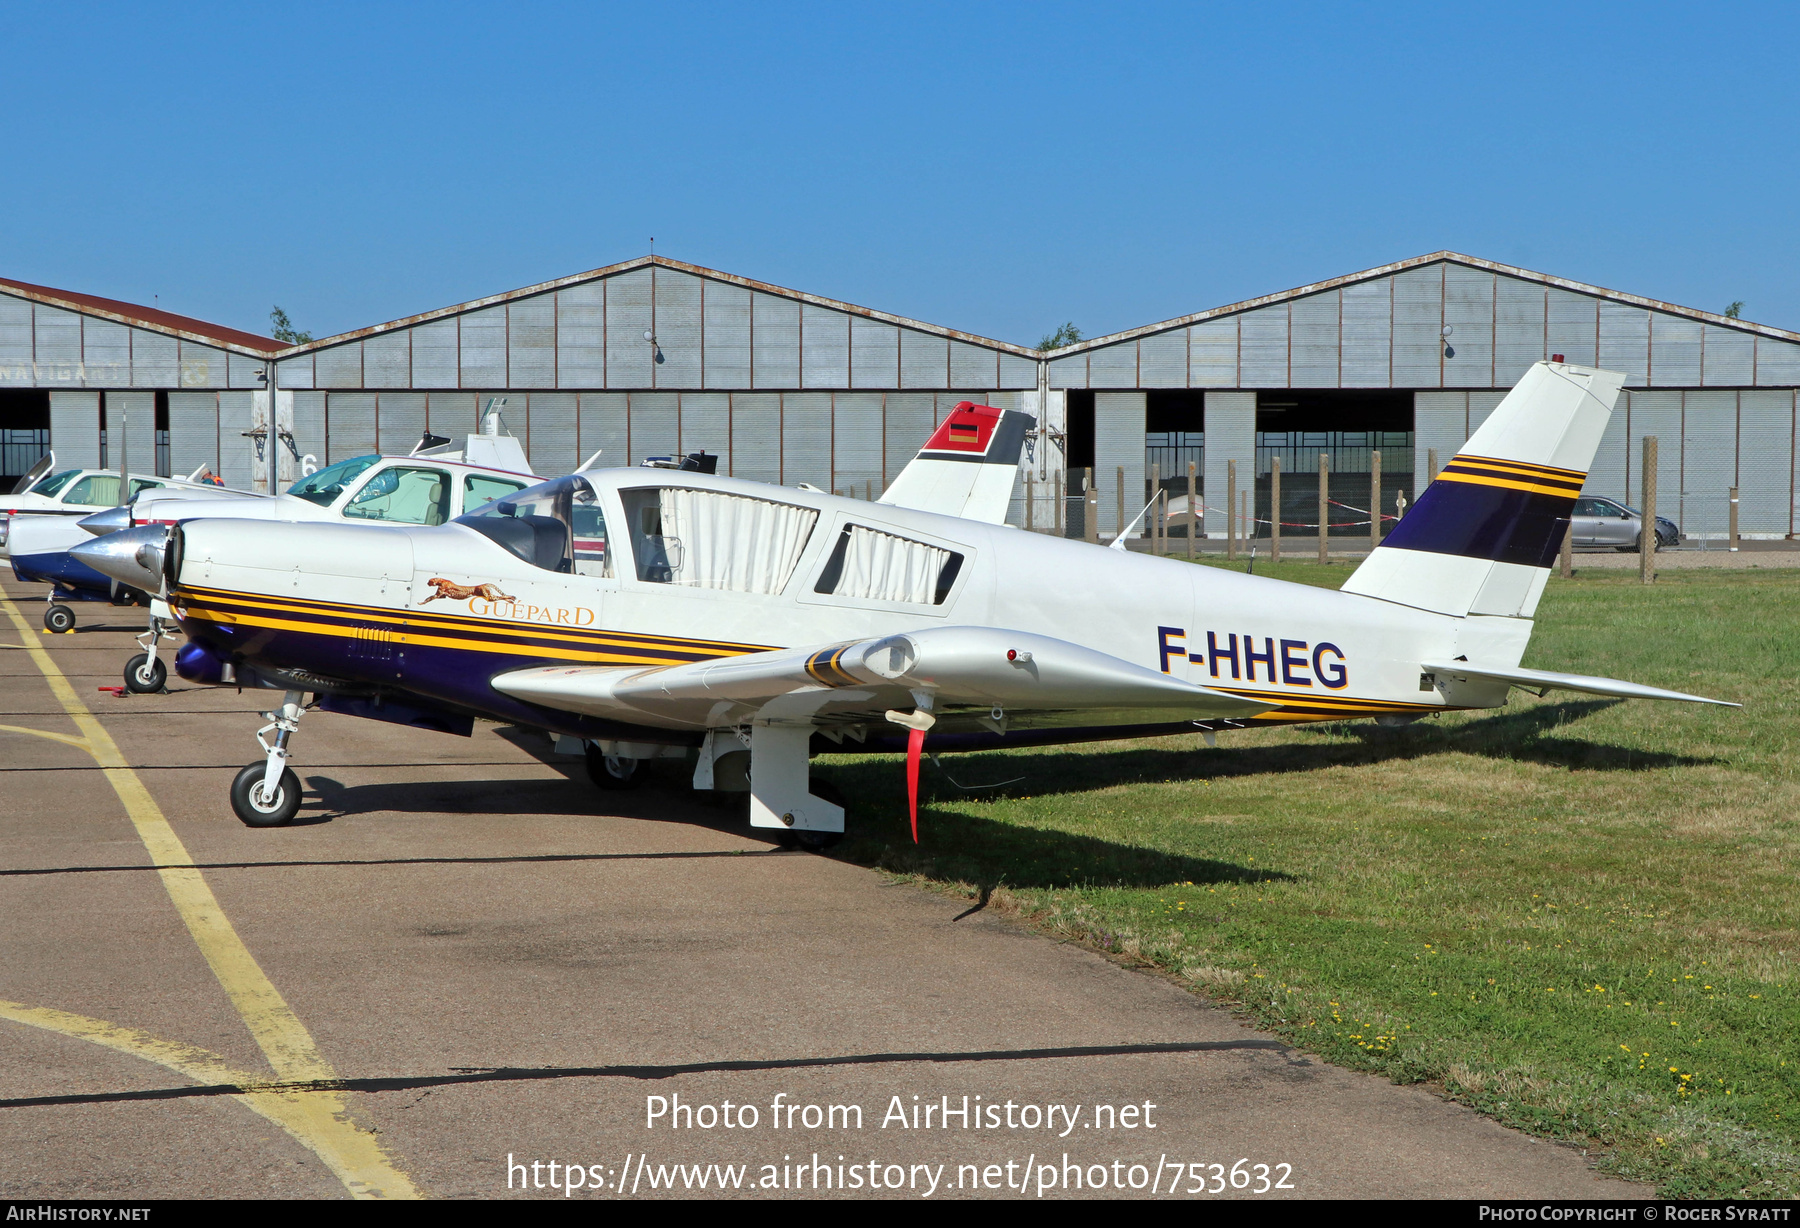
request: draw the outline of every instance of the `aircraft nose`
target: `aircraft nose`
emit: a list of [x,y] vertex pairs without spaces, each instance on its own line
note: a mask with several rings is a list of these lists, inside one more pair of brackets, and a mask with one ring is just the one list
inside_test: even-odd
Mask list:
[[101,536],[132,528],[132,517],[129,505],[121,505],[86,517],[77,522],[79,526],[95,536]]
[[74,547],[70,552],[72,556],[101,573],[130,587],[149,593],[159,592],[162,584],[163,557],[168,533],[166,526],[145,526],[112,533]]

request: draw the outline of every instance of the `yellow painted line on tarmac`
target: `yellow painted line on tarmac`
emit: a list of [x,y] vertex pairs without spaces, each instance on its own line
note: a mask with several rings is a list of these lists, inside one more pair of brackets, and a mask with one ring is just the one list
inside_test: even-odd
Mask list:
[[373,1136],[348,1122],[341,1093],[329,1090],[276,1090],[266,1078],[234,1069],[222,1056],[200,1047],[159,1038],[139,1030],[64,1011],[0,1000],[0,1018],[92,1043],[172,1069],[202,1085],[242,1088],[230,1096],[280,1127],[321,1158],[354,1196],[364,1198],[416,1198],[420,1196],[410,1182],[392,1167]]
[[31,735],[63,743],[89,752],[89,745],[85,738],[25,727],[0,724],[0,731]]
[[[280,1081],[287,1082],[330,1081],[338,1077],[305,1028],[249,952],[176,833],[99,720],[88,709],[44,648],[29,636],[29,627],[12,600],[0,595],[0,605],[26,638],[26,647],[51,690],[82,735],[79,740],[51,734],[46,735],[79,747],[94,757],[125,808],[185,925]],[[339,1092],[280,1093],[287,1117],[280,1124],[328,1164],[354,1196],[415,1198],[421,1194],[383,1153],[374,1136],[349,1120]]]

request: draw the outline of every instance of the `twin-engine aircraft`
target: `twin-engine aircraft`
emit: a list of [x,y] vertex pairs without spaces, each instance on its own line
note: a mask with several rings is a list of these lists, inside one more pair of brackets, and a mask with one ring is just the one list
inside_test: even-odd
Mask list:
[[289,745],[306,705],[467,735],[480,716],[583,740],[598,784],[626,786],[646,759],[696,753],[695,788],[748,790],[751,822],[820,848],[844,831],[844,809],[809,785],[808,755],[835,746],[907,751],[916,838],[916,774],[921,753],[1155,735],[1367,716],[1402,723],[1441,711],[1502,706],[1511,687],[1719,703],[1624,681],[1521,668],[1536,605],[1623,378],[1616,373],[1546,362],[1535,365],[1338,593],[1102,548],[906,505],[919,493],[985,489],[976,467],[1014,415],[967,405],[948,418],[904,477],[877,503],[693,473],[626,468],[581,471],[513,494],[437,528],[209,521],[128,531],[137,560],[163,572],[172,609],[190,638],[177,657],[183,678],[284,689],[284,701],[258,735],[277,734],[231,786],[233,809],[252,826],[288,823],[301,801]]

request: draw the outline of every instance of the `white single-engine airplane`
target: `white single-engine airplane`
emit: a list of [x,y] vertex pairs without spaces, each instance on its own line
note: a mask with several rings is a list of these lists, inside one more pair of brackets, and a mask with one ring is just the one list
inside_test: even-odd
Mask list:
[[[1521,668],[1534,611],[1623,378],[1614,372],[1537,363],[1339,592],[1120,552],[961,518],[718,477],[627,468],[589,471],[543,483],[434,529],[196,521],[171,530],[140,528],[79,548],[100,571],[124,554],[95,548],[128,537],[132,564],[160,568],[188,641],[177,657],[183,678],[275,687],[287,693],[263,730],[277,737],[233,782],[232,806],[252,826],[288,823],[301,800],[288,746],[311,692],[320,708],[467,734],[478,715],[584,740],[597,783],[626,785],[643,759],[698,750],[695,788],[748,790],[751,822],[817,848],[844,831],[844,810],[809,786],[808,754],[834,744],[907,751],[915,839],[917,763],[921,752],[1082,741],[1368,716],[1403,722],[1446,710],[1502,706],[1511,687],[1719,703],[1622,681]],[[915,461],[955,455],[954,415]]]
[[[130,658],[123,669],[126,688],[134,693],[160,692],[167,677],[157,648],[174,623],[159,572],[135,567],[136,580],[120,582],[117,557],[113,572],[101,575],[73,554],[74,547],[134,527],[178,524],[201,518],[276,521],[332,521],[427,526],[439,525],[538,482],[518,438],[506,432],[498,406],[491,401],[480,431],[459,443],[428,433],[408,456],[369,455],[343,460],[300,479],[278,498],[219,490],[203,504],[195,501],[199,491],[145,491],[130,502],[81,519],[38,517],[43,523],[16,529],[23,555],[14,554],[14,571],[20,580],[57,580],[45,618],[46,629],[59,632],[74,627],[73,613],[54,603],[63,598],[101,599],[121,591],[144,599],[150,609],[149,625],[138,641],[145,650]],[[914,507],[998,523],[1005,519],[1030,417],[1021,413],[979,409],[966,402],[956,408],[946,426],[956,439],[947,452],[957,463],[942,463],[925,453],[908,465],[884,497]],[[683,457],[650,457],[647,466],[712,474],[718,458],[702,452]],[[596,451],[583,468],[599,460]]]

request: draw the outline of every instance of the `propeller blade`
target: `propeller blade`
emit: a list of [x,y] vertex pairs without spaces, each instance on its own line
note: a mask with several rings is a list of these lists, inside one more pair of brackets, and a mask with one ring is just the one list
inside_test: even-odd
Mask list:
[[918,785],[921,757],[925,734],[924,730],[916,728],[909,730],[907,758],[907,780],[912,837],[916,845],[918,842]]

